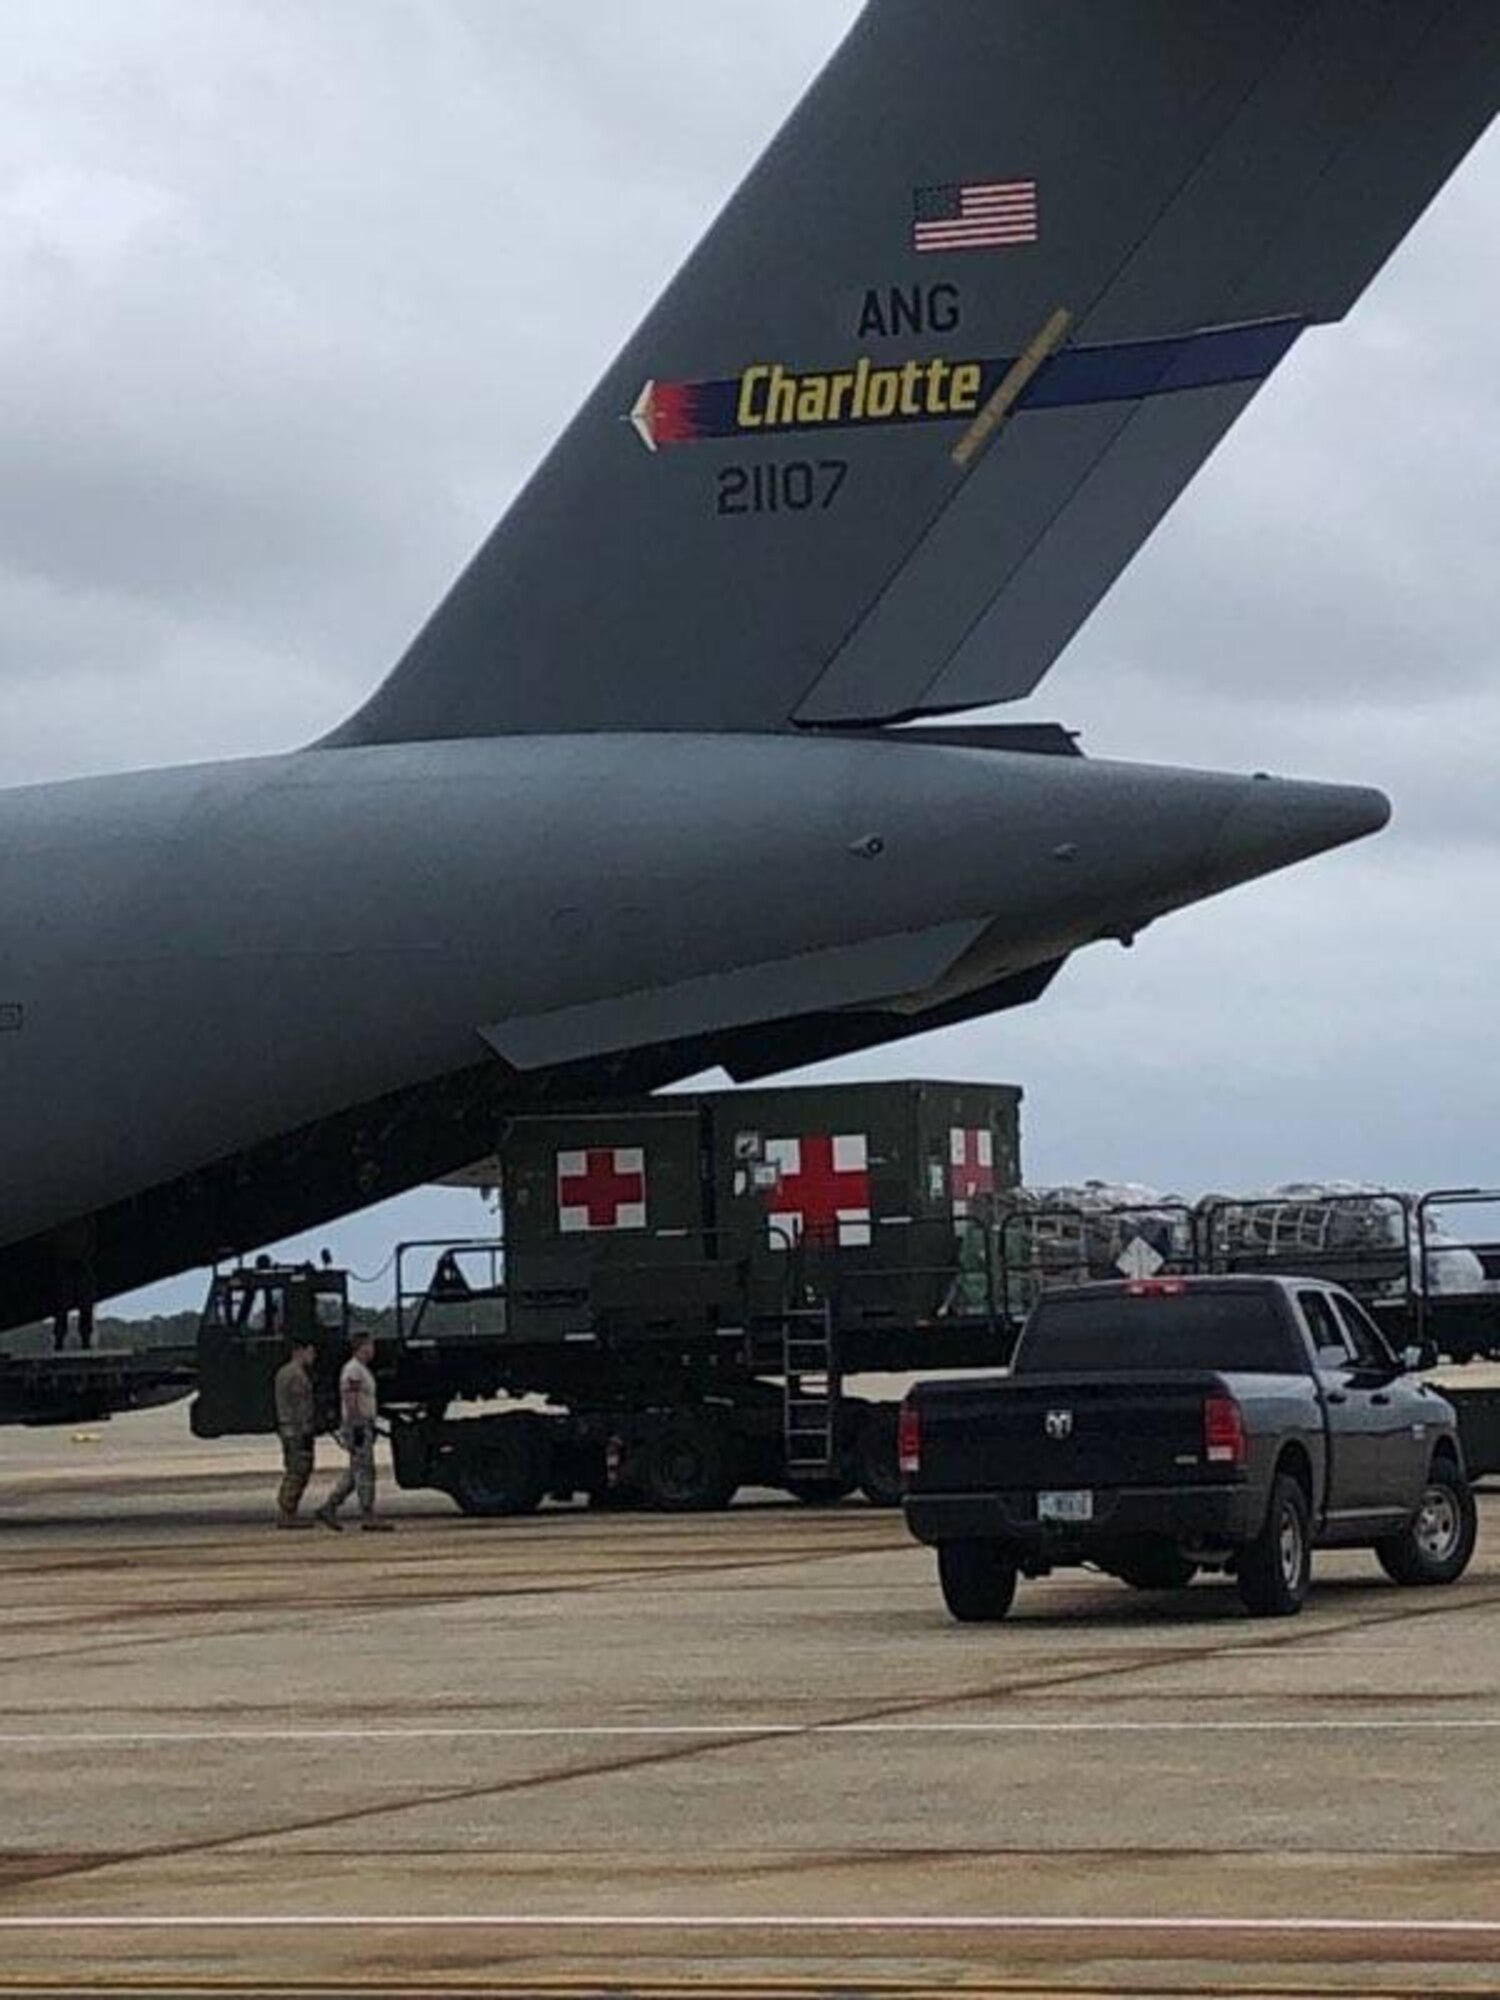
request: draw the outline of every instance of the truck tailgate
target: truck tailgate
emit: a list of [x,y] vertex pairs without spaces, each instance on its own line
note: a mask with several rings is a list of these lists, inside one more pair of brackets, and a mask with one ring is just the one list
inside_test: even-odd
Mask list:
[[1228,1393],[1219,1377],[1205,1372],[1188,1375],[1032,1376],[973,1384],[926,1384],[914,1391],[921,1424],[921,1465],[909,1482],[912,1492],[962,1492],[1156,1486],[1198,1482],[1221,1475],[1204,1460],[1204,1398]]

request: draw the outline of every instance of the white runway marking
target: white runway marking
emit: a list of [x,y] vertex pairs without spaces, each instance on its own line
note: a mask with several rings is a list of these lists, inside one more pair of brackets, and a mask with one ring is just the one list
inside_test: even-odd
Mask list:
[[1482,1733],[1500,1731],[1500,1717],[1411,1716],[1402,1717],[1199,1719],[878,1720],[841,1722],[713,1724],[481,1725],[417,1725],[392,1728],[334,1728],[0,1732],[0,1747],[132,1748],[173,1746],[503,1741],[676,1740],[725,1740],[823,1737],[1135,1735]]
[[1285,1936],[1341,1938],[1351,1936],[1389,1939],[1431,1936],[1480,1942],[1500,1941],[1500,1920],[1443,1918],[1369,1919],[1346,1917],[1257,1917],[1129,1915],[1106,1916],[1002,1914],[954,1915],[898,1914],[662,1914],[514,1913],[394,1914],[364,1911],[356,1913],[225,1915],[64,1915],[0,1916],[0,1932],[53,1931],[386,1930],[578,1930],[930,1932],[1023,1932],[1045,1935],[1116,1933]]

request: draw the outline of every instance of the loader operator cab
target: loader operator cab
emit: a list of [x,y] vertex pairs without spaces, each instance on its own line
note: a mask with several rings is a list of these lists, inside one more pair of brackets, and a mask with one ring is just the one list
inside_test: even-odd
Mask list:
[[295,1343],[310,1343],[315,1349],[314,1379],[321,1413],[331,1417],[336,1399],[337,1372],[349,1349],[348,1272],[329,1263],[278,1264],[265,1257],[213,1274],[197,1334],[198,1392],[191,1409],[191,1429],[201,1438],[275,1430],[274,1376]]

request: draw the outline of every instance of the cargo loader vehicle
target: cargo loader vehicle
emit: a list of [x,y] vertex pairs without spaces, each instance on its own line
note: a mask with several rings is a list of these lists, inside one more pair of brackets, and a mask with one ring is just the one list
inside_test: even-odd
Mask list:
[[[725,1505],[743,1484],[779,1488],[812,1503],[861,1491],[876,1504],[897,1504],[896,1428],[900,1386],[865,1393],[853,1378],[1004,1364],[1015,1335],[1004,1308],[991,1219],[1019,1182],[1019,1089],[927,1082],[707,1092],[517,1117],[506,1126],[495,1155],[468,1178],[497,1188],[504,1240],[401,1244],[393,1322],[376,1349],[397,1481],[446,1491],[469,1514],[524,1514],[551,1494],[685,1511]],[[252,1265],[216,1275],[200,1334],[193,1430],[206,1437],[273,1428],[270,1382],[290,1331],[304,1329],[320,1344],[319,1381],[330,1410],[349,1306],[342,1272]],[[512,1408],[464,1411],[502,1396]]]

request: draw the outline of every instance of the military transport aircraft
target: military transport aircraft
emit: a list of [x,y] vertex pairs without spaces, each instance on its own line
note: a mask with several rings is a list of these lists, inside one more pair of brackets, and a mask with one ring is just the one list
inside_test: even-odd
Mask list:
[[332,1217],[481,1156],[505,1110],[549,1096],[646,1090],[715,1064],[752,1077],[1035,1000],[1073,950],[1381,826],[1388,804],[1371,790],[1085,761],[1066,731],[932,721],[1028,693],[1277,364],[1310,328],[1343,315],[1487,123],[1500,100],[1500,4],[1467,0],[875,0],[447,599],[365,706],[321,744],[289,755],[0,793],[0,1326],[54,1313]]

